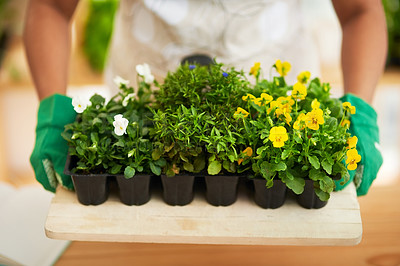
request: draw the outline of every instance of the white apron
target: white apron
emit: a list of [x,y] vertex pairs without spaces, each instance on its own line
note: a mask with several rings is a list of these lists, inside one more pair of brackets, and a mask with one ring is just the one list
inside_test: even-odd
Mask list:
[[292,68],[287,78],[289,82],[294,82],[301,71],[307,70],[311,72],[312,76],[320,76],[318,55],[315,44],[310,33],[304,27],[300,0],[294,0],[178,0],[121,0],[119,9],[116,15],[114,31],[109,53],[109,58],[106,69],[106,83],[111,87],[115,87],[112,81],[116,74],[136,85],[136,73],[135,68],[136,64],[148,63],[157,80],[161,81],[168,71],[173,71],[184,57],[193,54],[206,54],[220,62],[244,70],[247,74],[254,62],[260,62],[265,77],[269,77],[270,68],[277,59],[291,62]]

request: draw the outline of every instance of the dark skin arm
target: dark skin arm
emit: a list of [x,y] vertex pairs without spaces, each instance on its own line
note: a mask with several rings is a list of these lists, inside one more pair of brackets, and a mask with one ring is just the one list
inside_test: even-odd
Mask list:
[[380,0],[333,0],[332,2],[341,25],[343,34],[341,59],[344,89],[345,93],[353,93],[371,104],[376,86],[384,70],[387,52],[387,36],[386,23],[384,11]]
[[68,80],[68,71],[71,41],[70,26],[73,14],[79,1],[80,0],[70,0],[66,1],[60,0],[30,0],[27,11],[26,23],[23,37],[28,61],[35,86],[40,100],[55,93],[65,94]]

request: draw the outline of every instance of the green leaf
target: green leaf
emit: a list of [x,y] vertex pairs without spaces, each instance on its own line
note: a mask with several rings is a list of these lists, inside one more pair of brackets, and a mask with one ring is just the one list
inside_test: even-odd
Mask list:
[[332,168],[333,164],[330,163],[328,159],[326,159],[326,158],[322,160],[321,164],[323,168],[328,174],[332,174]]
[[274,183],[273,182],[273,178],[269,178],[271,179],[267,179],[266,182],[266,188],[271,188],[272,187]]
[[84,151],[81,147],[77,146],[76,149],[77,153],[82,156],[84,156]]
[[302,142],[301,136],[296,134],[293,135],[295,141],[297,141],[295,142],[301,144]]
[[[275,171],[271,171],[272,168],[270,163],[269,163],[265,161],[260,164],[260,169],[261,175],[262,173],[264,177],[268,177],[268,178],[274,175],[275,173]],[[266,172],[266,175],[264,176],[263,172]]]
[[187,171],[189,172],[193,172],[194,171],[194,167],[193,164],[192,164],[188,162],[184,162],[183,164],[183,168]]
[[114,165],[110,171],[111,174],[115,174],[119,173],[122,167],[122,165],[117,164],[115,165]]
[[334,183],[332,179],[325,175],[319,182],[320,187],[322,191],[329,193],[333,191],[334,187]]
[[199,172],[205,168],[206,162],[204,157],[203,156],[200,156],[196,157],[193,164],[194,166],[194,172]]
[[329,200],[330,196],[330,194],[321,190],[322,189],[316,188],[315,187],[315,192],[318,197],[321,201],[325,201]]
[[315,169],[319,169],[320,167],[320,163],[317,157],[315,156],[307,156],[308,159],[310,163]]
[[152,158],[153,160],[157,160],[160,159],[160,158],[162,154],[162,150],[158,149],[154,149],[152,153]]
[[280,162],[276,164],[271,163],[270,165],[271,167],[271,171],[284,171],[288,168],[287,167],[285,163],[281,161],[282,162]]
[[287,150],[289,149],[285,150],[284,150],[281,155],[281,159],[284,160],[288,157],[289,157],[289,156],[291,152],[291,150]]
[[99,123],[100,123],[101,125],[102,121],[100,118],[96,117],[92,120],[92,125],[95,125]]
[[163,158],[161,158],[155,161],[154,162],[155,165],[162,167],[166,166],[166,160]]
[[[161,168],[153,163],[154,162],[150,162],[149,165],[151,170],[155,175],[159,176],[161,173]],[[168,176],[168,171],[167,174]],[[173,174],[173,171],[172,172]]]
[[136,149],[132,149],[132,150],[128,152],[128,158],[132,157],[135,153],[136,151]]
[[94,143],[98,143],[99,142],[99,138],[98,133],[94,132],[92,132],[91,135],[91,141]]
[[126,179],[132,178],[135,174],[135,169],[133,167],[129,166],[127,166],[124,171],[124,175]]
[[280,172],[279,175],[280,179],[281,177],[282,182],[284,182],[288,188],[298,195],[304,192],[305,180],[302,178],[294,177],[293,179],[289,179],[286,174],[286,172]]
[[214,175],[218,174],[221,170],[221,163],[218,161],[212,161],[209,165],[207,170],[209,175]]
[[309,172],[309,178],[314,181],[318,181],[323,179],[326,174],[320,170],[316,169],[311,169]]

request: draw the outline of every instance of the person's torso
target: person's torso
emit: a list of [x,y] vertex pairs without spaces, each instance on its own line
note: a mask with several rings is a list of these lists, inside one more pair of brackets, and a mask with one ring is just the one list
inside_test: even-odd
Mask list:
[[107,80],[112,80],[114,76],[119,75],[124,78],[134,81],[136,77],[135,68],[137,64],[148,63],[156,77],[161,78],[165,76],[167,72],[175,69],[184,57],[193,54],[206,54],[220,62],[248,72],[254,62],[260,62],[265,72],[269,70],[277,58],[292,63],[292,72],[289,76],[289,80],[294,78],[300,71],[307,70],[311,71],[313,75],[319,75],[319,68],[317,54],[314,43],[303,25],[300,1],[296,0],[250,0],[246,1],[234,0],[121,0],[119,9],[116,19],[107,72]]

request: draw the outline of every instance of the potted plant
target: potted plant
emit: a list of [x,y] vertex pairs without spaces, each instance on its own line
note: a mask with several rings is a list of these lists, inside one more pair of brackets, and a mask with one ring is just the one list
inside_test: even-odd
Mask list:
[[[242,98],[247,104],[247,108],[238,108],[239,117],[243,123],[245,130],[244,138],[255,152],[254,156],[244,158],[243,165],[250,164],[255,178],[261,177],[265,179],[264,183],[267,189],[275,187],[277,182],[282,182],[298,196],[298,202],[305,208],[319,208],[324,206],[335,187],[333,179],[342,179],[344,183],[348,181],[349,175],[343,160],[347,158],[348,169],[352,170],[355,161],[359,160],[358,155],[349,153],[349,149],[356,153],[355,146],[347,146],[352,139],[347,131],[348,126],[345,122],[349,117],[351,107],[343,106],[339,100],[329,97],[329,84],[323,84],[317,79],[309,80],[309,73],[303,72],[298,77],[298,82],[293,85],[286,84],[284,77],[291,65],[278,59],[274,67],[280,75],[269,82],[265,79],[259,80],[259,72],[254,72],[257,81],[252,94],[248,94]],[[284,197],[280,197],[279,203],[283,204]]]
[[[139,84],[137,97],[133,88],[127,86],[129,82],[117,77],[116,81],[121,91],[108,102],[101,96],[96,94],[91,97],[89,104],[77,98],[73,98],[73,105],[78,114],[77,119],[74,123],[67,125],[63,135],[70,145],[69,154],[73,163],[67,167],[72,177],[79,201],[84,204],[99,204],[105,201],[107,197],[107,177],[115,176],[119,185],[121,202],[130,205],[138,205],[146,203],[149,199],[149,182],[151,173],[159,175],[165,163],[164,159],[153,160],[151,156],[153,149],[149,134],[152,125],[149,117],[151,113],[148,108],[151,92],[150,85],[142,80]],[[98,180],[103,180],[101,185],[103,193],[102,199],[93,199],[92,195],[97,189],[92,183]],[[85,186],[81,187],[79,182],[85,182]]]
[[206,198],[209,203],[216,206],[227,206],[233,204],[237,198],[237,191],[239,180],[237,169],[238,151],[242,146],[240,132],[242,130],[237,122],[232,115],[235,110],[235,106],[239,103],[244,91],[248,90],[249,83],[242,72],[239,72],[232,68],[224,70],[222,64],[215,64],[209,70],[210,74],[207,80],[207,89],[205,93],[205,99],[204,110],[210,114],[210,131],[205,135],[204,140],[208,161],[207,174],[205,175],[206,189]]

